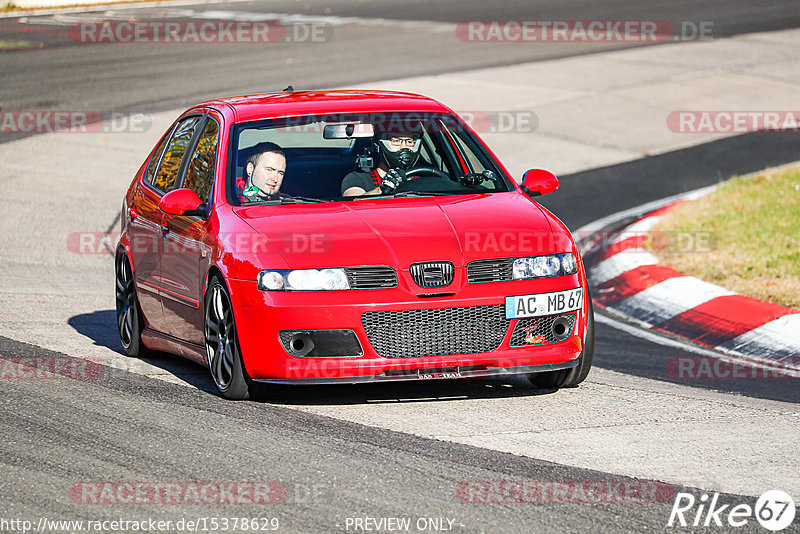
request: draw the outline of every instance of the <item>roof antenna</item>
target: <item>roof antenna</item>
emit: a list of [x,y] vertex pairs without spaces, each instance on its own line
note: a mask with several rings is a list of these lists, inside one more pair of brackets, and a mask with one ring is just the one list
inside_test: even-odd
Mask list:
[[288,85],[283,91],[286,92],[294,92],[294,89],[292,85]]

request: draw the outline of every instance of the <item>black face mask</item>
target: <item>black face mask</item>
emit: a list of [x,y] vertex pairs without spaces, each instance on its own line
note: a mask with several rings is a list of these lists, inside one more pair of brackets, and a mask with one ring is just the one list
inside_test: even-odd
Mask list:
[[[409,169],[419,160],[419,151],[407,148],[403,148],[397,152],[393,152],[386,146],[385,141],[380,141],[378,144],[380,152],[382,158],[389,168],[399,168],[405,170]],[[419,142],[415,145],[418,146]]]
[[419,154],[407,148],[404,148],[399,151],[395,153],[396,157],[403,169],[409,169],[418,160]]

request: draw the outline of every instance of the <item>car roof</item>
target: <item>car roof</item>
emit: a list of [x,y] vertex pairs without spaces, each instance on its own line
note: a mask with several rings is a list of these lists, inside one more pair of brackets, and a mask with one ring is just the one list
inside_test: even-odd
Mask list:
[[367,90],[331,90],[327,91],[303,91],[271,93],[230,97],[212,100],[198,105],[215,108],[222,112],[233,110],[236,122],[245,122],[253,120],[290,116],[347,113],[392,112],[451,112],[450,108],[433,99],[413,93]]

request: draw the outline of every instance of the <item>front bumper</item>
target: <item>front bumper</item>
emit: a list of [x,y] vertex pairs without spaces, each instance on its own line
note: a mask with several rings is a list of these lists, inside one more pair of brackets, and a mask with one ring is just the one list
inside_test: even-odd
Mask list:
[[[581,284],[577,276],[556,279],[532,280],[469,285],[456,295],[422,299],[399,288],[367,290],[298,292],[260,292],[253,281],[229,280],[235,318],[244,365],[249,376],[257,381],[298,384],[370,382],[435,378],[464,378],[549,371],[576,366],[585,340],[587,304],[577,312],[577,319],[570,335],[562,342],[513,347],[510,339],[519,319],[510,319],[498,345],[491,350],[464,354],[442,354],[417,357],[385,357],[378,353],[369,338],[362,319],[363,313],[411,310],[430,310],[503,305],[505,295],[541,293],[571,289]],[[279,331],[320,330],[324,329],[348,329],[354,332],[363,350],[361,354],[347,357],[314,358],[292,356],[279,338]],[[462,330],[457,336],[467,335]]]
[[315,378],[261,379],[255,379],[256,382],[265,383],[303,385],[339,383],[343,384],[393,381],[439,379],[481,378],[490,376],[544,372],[574,367],[578,364],[578,359],[569,362],[515,367],[483,366],[467,366],[452,368],[431,368],[411,369],[401,373],[394,373],[389,371],[376,375],[371,375]]

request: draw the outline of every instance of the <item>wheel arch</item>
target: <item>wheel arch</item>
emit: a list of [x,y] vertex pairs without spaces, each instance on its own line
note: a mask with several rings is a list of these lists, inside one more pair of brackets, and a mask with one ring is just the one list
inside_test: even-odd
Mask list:
[[127,256],[129,263],[131,266],[132,272],[135,268],[132,256],[132,252],[130,248],[130,244],[125,235],[123,234],[120,238],[116,248],[115,257],[123,253]]
[[205,297],[212,279],[218,274],[224,281],[226,278],[224,274],[220,268],[216,264],[211,264],[206,274],[203,287],[203,295],[205,299]]

